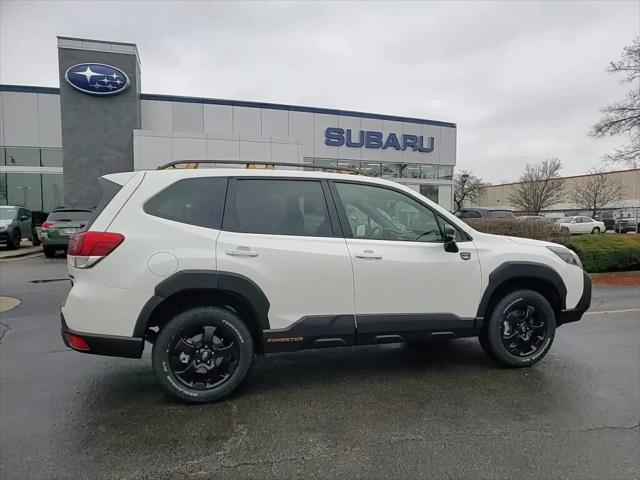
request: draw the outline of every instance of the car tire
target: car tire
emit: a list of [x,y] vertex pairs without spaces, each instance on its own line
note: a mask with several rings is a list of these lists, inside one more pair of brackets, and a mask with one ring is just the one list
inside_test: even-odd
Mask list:
[[530,290],[517,290],[507,294],[504,298],[500,300],[490,314],[489,321],[481,335],[485,336],[483,348],[488,349],[493,357],[504,365],[512,367],[525,367],[533,365],[542,359],[550,349],[555,335],[556,325],[555,313],[547,299],[537,292]]
[[234,313],[227,309],[216,307],[197,307],[178,314],[161,329],[154,343],[152,353],[152,363],[154,371],[161,385],[167,392],[184,401],[195,403],[206,403],[220,400],[233,392],[244,380],[253,362],[254,352],[253,338],[245,323]]
[[21,240],[21,234],[20,230],[16,229],[12,234],[8,235],[7,243],[7,247],[12,250],[15,250],[20,248]]
[[50,258],[56,257],[55,256],[56,252],[55,248],[51,247],[44,246],[43,249],[45,257]]
[[600,234],[601,231],[599,227],[594,227],[591,233],[594,234]]
[[36,231],[33,231],[32,234],[32,245],[36,247],[41,245],[41,241],[38,236]]

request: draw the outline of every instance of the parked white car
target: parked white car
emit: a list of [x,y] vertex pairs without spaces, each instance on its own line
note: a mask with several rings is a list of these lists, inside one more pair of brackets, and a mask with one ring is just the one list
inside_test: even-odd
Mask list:
[[591,303],[591,283],[576,254],[564,246],[543,241],[486,234],[477,231],[408,187],[378,178],[333,173],[209,168],[130,172],[102,176],[103,200],[92,225],[72,238],[68,253],[68,266],[73,285],[62,309],[62,335],[69,348],[87,353],[140,358],[146,341],[153,344],[152,363],[159,382],[167,391],[184,400],[195,402],[217,401],[232,392],[245,377],[256,354],[313,348],[423,341],[431,337],[478,337],[483,350],[502,364],[515,367],[531,366],[543,358],[551,347],[558,326],[579,320]]
[[594,234],[599,234],[605,232],[606,228],[604,223],[585,216],[574,216],[560,219],[557,222],[560,227],[568,229],[570,234],[585,234],[589,233]]

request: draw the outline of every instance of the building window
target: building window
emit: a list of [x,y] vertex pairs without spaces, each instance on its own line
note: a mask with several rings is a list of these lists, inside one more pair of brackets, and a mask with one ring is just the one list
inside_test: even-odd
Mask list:
[[63,167],[63,154],[62,150],[56,149],[41,149],[41,165],[44,167]]
[[432,201],[436,203],[438,203],[438,186],[436,185],[432,185],[428,184],[426,185],[420,185],[420,194]]
[[8,204],[7,199],[7,191],[6,174],[4,174],[0,173],[0,205],[6,205]]
[[438,178],[441,179],[451,180],[452,178],[453,167],[451,166],[440,166],[439,169],[439,173]]
[[41,174],[13,173],[6,173],[7,205],[23,206],[31,210],[42,210],[42,201],[41,178]]
[[53,210],[64,206],[63,181],[63,176],[54,174],[42,174],[42,202],[44,211],[49,212]]
[[5,148],[5,162],[6,166],[40,166],[40,149],[36,148]]

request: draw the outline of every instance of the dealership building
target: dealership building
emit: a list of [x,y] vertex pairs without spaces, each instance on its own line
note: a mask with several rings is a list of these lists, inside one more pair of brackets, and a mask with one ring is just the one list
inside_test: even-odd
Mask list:
[[156,168],[171,161],[207,159],[273,163],[288,162],[356,169],[368,175],[386,177],[407,185],[451,211],[452,205],[452,175],[456,159],[456,125],[448,122],[313,107],[142,93],[141,61],[135,44],[58,37],[59,88],[11,85],[0,85],[0,204],[21,205],[33,210],[50,210],[59,206],[94,207],[100,198],[97,177],[108,173]]

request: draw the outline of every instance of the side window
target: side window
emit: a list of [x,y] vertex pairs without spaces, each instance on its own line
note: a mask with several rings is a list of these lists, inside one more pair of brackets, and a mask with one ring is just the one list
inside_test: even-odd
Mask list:
[[272,179],[237,179],[235,185],[235,194],[227,208],[228,216],[225,220],[225,228],[236,232],[321,237],[331,237],[333,233],[321,184],[319,181],[284,180]]
[[582,223],[589,223],[594,221],[594,220],[588,217],[581,217],[582,221]]
[[180,180],[172,184],[147,201],[143,208],[146,213],[155,216],[178,222],[209,228],[217,229],[221,227],[227,184],[227,177],[201,177]]
[[582,223],[582,219],[579,217],[575,217],[572,222],[572,223],[579,224],[577,223]]
[[376,186],[336,182],[335,184],[351,230],[352,238],[383,240],[433,242],[442,242],[442,235],[436,217],[432,211],[409,196],[393,190]]

